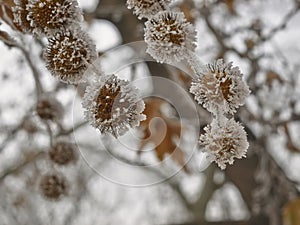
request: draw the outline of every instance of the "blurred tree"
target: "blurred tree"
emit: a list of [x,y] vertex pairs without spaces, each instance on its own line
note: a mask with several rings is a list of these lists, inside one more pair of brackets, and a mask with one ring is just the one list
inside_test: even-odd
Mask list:
[[[212,121],[212,116],[200,106],[186,102],[180,90],[189,91],[192,69],[183,63],[178,66],[162,64],[147,60],[130,63],[131,58],[142,55],[146,57],[145,46],[135,42],[144,40],[144,23],[147,19],[138,20],[126,6],[126,2],[118,0],[80,1],[78,5],[83,8],[84,21],[83,25],[97,45],[99,60],[104,70],[113,71],[133,82],[141,78],[152,78],[152,82],[140,83],[143,96],[154,96],[158,93],[163,93],[171,98],[163,100],[163,96],[145,98],[147,120],[142,122],[136,133],[117,140],[108,136],[100,136],[84,121],[81,105],[85,84],[68,85],[53,78],[46,69],[43,54],[48,39],[37,35],[33,36],[26,34],[31,29],[24,29],[14,22],[13,11],[15,4],[13,0],[1,0],[0,5],[1,72],[0,125],[0,191],[1,203],[0,224],[179,224],[220,225],[299,225],[299,167],[300,153],[299,130],[300,109],[299,99],[300,51],[299,44],[300,4],[298,0],[229,0],[190,0],[172,1],[171,10],[181,10],[197,30],[198,46],[195,53],[204,62],[211,62],[220,57],[239,65],[251,90],[251,95],[234,116],[236,120],[243,124],[248,135],[249,147],[246,159],[239,160],[222,171],[212,163],[205,170],[205,160],[203,155],[193,152],[192,136],[203,133],[203,128]],[[58,154],[75,142],[81,154],[76,162],[66,165],[57,164],[50,153],[56,142],[67,144],[56,150]],[[175,83],[179,88],[170,88],[164,84],[162,78]],[[201,124],[194,121],[191,112],[194,106]],[[71,15],[71,21],[76,20],[75,15]],[[116,41],[111,45],[106,44],[112,40]],[[99,32],[101,28],[106,28],[105,32]],[[61,161],[59,154],[55,159]],[[53,29],[49,26],[48,33]]]

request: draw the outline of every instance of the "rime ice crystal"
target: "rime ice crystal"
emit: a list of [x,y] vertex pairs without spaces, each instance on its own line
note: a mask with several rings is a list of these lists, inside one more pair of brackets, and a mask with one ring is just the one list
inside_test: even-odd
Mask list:
[[55,34],[55,36],[49,39],[49,44],[45,53],[46,66],[53,76],[58,77],[62,82],[74,84],[78,84],[84,80],[84,74],[88,67],[89,63],[92,63],[96,58],[96,47],[92,41],[86,33],[77,29],[72,31],[68,30],[63,32],[59,32]]
[[14,23],[15,23],[21,28],[24,33],[31,33],[33,29],[30,24],[29,20],[27,19],[28,13],[26,7],[29,1],[30,0],[16,0],[14,1],[16,6],[12,8],[12,9],[14,16]]
[[139,19],[145,18],[149,18],[148,19],[155,15],[161,11],[166,10],[168,5],[171,1],[169,0],[127,0],[127,5],[129,9],[133,9],[134,14],[138,16]]
[[203,151],[213,155],[213,161],[215,161],[221,169],[226,169],[226,163],[233,164],[235,158],[241,159],[242,157],[246,157],[246,153],[249,146],[249,144],[247,140],[247,136],[242,125],[232,119],[229,120],[224,117],[222,123],[218,125],[218,122],[215,118],[211,124],[204,128],[206,133],[200,136],[200,144],[204,147]]
[[195,99],[201,104],[209,111],[217,115],[219,109],[224,113],[228,113],[232,114],[236,112],[236,109],[240,106],[244,104],[246,97],[250,94],[249,88],[246,83],[242,79],[243,75],[240,71],[238,67],[232,67],[232,62],[225,64],[221,58],[212,64],[208,64],[206,68],[204,68],[201,74],[197,74],[197,78],[193,80],[190,90],[190,92],[195,95]]
[[30,26],[33,28],[33,32],[42,35],[46,35],[48,36],[58,31],[58,30],[62,30],[75,24],[82,20],[81,12],[78,7],[78,4],[76,0],[29,0],[26,9],[28,12],[27,20],[30,22]]
[[145,106],[143,101],[138,99],[136,88],[129,86],[129,81],[120,80],[114,75],[110,75],[106,76],[101,76],[98,81],[94,82],[92,85],[87,87],[83,100],[83,107],[86,109],[85,114],[86,119],[90,122],[92,126],[99,129],[101,133],[110,133],[116,137],[122,135],[131,127],[138,126],[140,122],[146,118],[142,113]]
[[192,24],[186,21],[184,14],[179,12],[174,12],[164,11],[159,13],[154,17],[145,23],[145,42],[148,44],[147,51],[156,61],[163,63],[170,63],[176,61],[180,61],[189,56],[189,51],[194,51],[196,44],[196,33],[195,29]]

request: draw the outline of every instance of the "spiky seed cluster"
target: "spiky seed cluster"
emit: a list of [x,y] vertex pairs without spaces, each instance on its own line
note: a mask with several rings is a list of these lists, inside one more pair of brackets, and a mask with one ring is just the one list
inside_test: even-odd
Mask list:
[[53,37],[49,39],[49,44],[45,52],[45,56],[46,66],[53,76],[57,77],[63,82],[72,84],[76,84],[84,80],[84,74],[88,67],[88,64],[93,62],[96,58],[96,47],[93,42],[86,33],[80,30],[76,29],[77,30],[68,30],[64,32],[60,32],[56,33]]
[[30,25],[33,29],[34,33],[42,35],[51,35],[59,30],[63,30],[70,26],[75,24],[81,20],[81,13],[78,7],[78,4],[76,0],[29,0],[29,2],[26,6],[26,9],[28,12],[27,20],[30,22]]
[[39,184],[40,190],[42,194],[46,199],[53,200],[58,200],[63,196],[67,194],[68,186],[68,184],[66,178],[62,175],[58,173],[50,173],[43,176],[42,177]]
[[246,157],[246,153],[249,146],[246,133],[241,125],[233,119],[228,120],[224,117],[224,121],[222,121],[222,125],[218,124],[218,120],[213,120],[212,124],[204,128],[206,133],[200,136],[200,144],[204,147],[204,151],[209,153],[214,156],[214,160],[218,165],[222,169],[226,169],[226,163],[233,164],[235,158],[241,159],[242,157]]
[[90,122],[92,126],[99,129],[101,133],[110,133],[116,137],[122,135],[131,127],[138,126],[140,122],[146,118],[142,113],[144,109],[144,102],[138,99],[137,92],[138,90],[134,87],[129,86],[129,82],[119,79],[114,75],[110,75],[106,76],[102,76],[98,81],[87,87],[83,100],[83,107],[86,109],[85,114],[86,119]]
[[225,64],[223,59],[218,59],[215,63],[207,65],[200,74],[197,74],[197,78],[193,80],[190,90],[190,92],[195,95],[195,99],[201,104],[209,111],[215,114],[220,110],[225,113],[229,113],[231,114],[235,113],[238,107],[244,104],[246,97],[250,94],[249,88],[242,78],[243,76],[238,67],[232,67],[232,62]]
[[51,161],[59,165],[67,165],[73,162],[77,162],[75,161],[79,158],[78,157],[76,150],[76,146],[72,143],[67,142],[63,141],[59,141],[52,146],[49,151],[49,156]]
[[152,17],[161,11],[163,11],[167,9],[168,5],[171,1],[172,0],[127,0],[127,3],[128,9],[133,9],[133,12],[136,16],[137,14],[138,19],[146,18],[148,19]]
[[26,7],[29,2],[29,0],[15,0],[15,7],[12,8],[13,13],[14,17],[14,23],[18,25],[17,26],[21,28],[21,30],[25,33],[31,33],[33,29],[30,24],[29,20],[27,19],[28,13]]
[[155,16],[145,23],[145,41],[147,44],[147,52],[157,61],[163,63],[170,63],[176,61],[181,61],[189,55],[189,51],[193,51],[197,45],[195,44],[196,38],[196,33],[195,29],[191,23],[187,22],[185,18],[183,13],[177,12],[164,11],[159,13]]
[[62,119],[64,111],[62,104],[53,97],[49,96],[42,96],[38,101],[35,108],[38,116],[42,119],[45,120],[60,121],[58,120]]

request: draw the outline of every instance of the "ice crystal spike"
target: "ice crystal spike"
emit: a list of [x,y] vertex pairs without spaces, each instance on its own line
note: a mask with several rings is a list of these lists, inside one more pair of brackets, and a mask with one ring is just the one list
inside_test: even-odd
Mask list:
[[15,0],[15,7],[12,8],[12,9],[14,16],[14,23],[18,25],[24,33],[32,33],[33,29],[30,24],[30,22],[27,18],[28,14],[28,10],[26,9],[29,2],[29,0]]

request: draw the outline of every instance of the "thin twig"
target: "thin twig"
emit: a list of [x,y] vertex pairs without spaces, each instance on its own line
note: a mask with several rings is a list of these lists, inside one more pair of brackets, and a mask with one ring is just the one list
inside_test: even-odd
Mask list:
[[299,12],[299,8],[297,7],[293,7],[290,11],[284,18],[280,24],[272,29],[269,33],[261,38],[261,41],[264,42],[271,39],[277,32],[281,31],[286,28],[287,25],[292,18]]
[[77,130],[83,127],[89,123],[87,121],[83,121],[81,122],[80,122],[76,124],[72,127],[70,129],[62,130],[55,136],[58,136],[62,135],[64,136],[68,135]]
[[26,60],[29,65],[30,69],[32,70],[32,74],[35,82],[36,92],[37,99],[43,92],[43,88],[39,77],[39,73],[32,60],[28,52],[24,47],[20,45],[16,45],[16,47],[20,49],[22,52]]
[[1,183],[4,179],[6,177],[11,174],[15,173],[21,170],[32,162],[38,159],[43,156],[45,152],[40,151],[40,152],[37,153],[33,156],[28,159],[27,159],[24,161],[23,161],[19,164],[11,168],[10,168],[6,171],[0,176],[0,181]]

